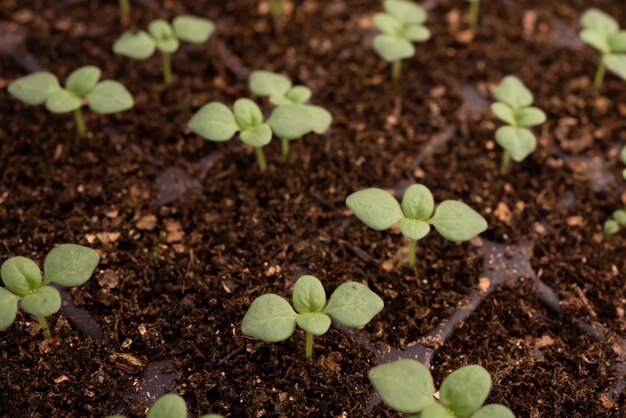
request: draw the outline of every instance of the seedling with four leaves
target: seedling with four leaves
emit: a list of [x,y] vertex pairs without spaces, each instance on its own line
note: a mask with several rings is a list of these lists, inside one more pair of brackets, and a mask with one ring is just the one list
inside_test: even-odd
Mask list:
[[[614,235],[618,233],[620,229],[620,227],[626,225],[626,208],[614,211],[611,219],[607,220],[604,224],[604,231],[606,235]],[[626,145],[621,149],[619,157],[622,164],[626,165]],[[625,181],[626,179],[626,168],[622,171],[622,175]]]
[[463,202],[452,200],[445,200],[435,209],[434,199],[431,192],[425,185],[415,184],[407,188],[402,199],[402,205],[389,193],[379,188],[369,188],[351,194],[346,200],[346,204],[355,216],[371,228],[380,231],[387,230],[398,222],[402,234],[409,239],[409,264],[411,268],[415,267],[415,256],[416,242],[429,234],[431,225],[445,238],[451,241],[467,241],[481,233],[487,229],[487,222],[483,217]]
[[44,262],[44,277],[42,278],[41,270],[31,259],[19,256],[10,258],[3,263],[0,269],[0,276],[5,287],[0,287],[0,331],[4,331],[15,321],[19,302],[23,311],[36,317],[46,338],[51,336],[50,331],[45,318],[57,313],[61,306],[61,297],[58,290],[48,284],[55,283],[65,287],[75,287],[84,284],[91,276],[99,261],[99,256],[93,249],[73,244],[63,244],[49,252]]
[[[167,394],[160,397],[153,405],[150,409],[146,417],[147,418],[188,418],[188,412],[186,404],[184,400],[180,395],[174,394]],[[220,414],[209,414],[199,417],[202,418],[223,418]],[[126,418],[126,417],[119,415],[114,415],[106,418]]]
[[81,111],[82,105],[87,104],[95,113],[108,114],[115,113],[127,110],[133,107],[134,103],[133,97],[121,83],[113,80],[106,80],[100,81],[101,70],[94,66],[85,66],[79,68],[71,73],[66,80],[65,88],[62,88],[56,76],[49,72],[37,72],[16,80],[9,85],[8,89],[9,93],[24,103],[31,105],[46,105],[47,109],[53,113],[64,113],[73,112],[78,133],[80,138],[86,138],[86,130]]
[[386,61],[392,63],[392,80],[400,79],[403,59],[409,58],[415,55],[415,48],[412,42],[422,42],[428,40],[432,33],[423,25],[427,18],[427,13],[420,5],[407,0],[385,0],[384,5],[385,13],[377,13],[373,19],[373,24],[382,32],[374,38],[373,47],[377,54]]
[[313,337],[325,334],[331,325],[331,317],[344,326],[354,328],[365,325],[377,314],[381,311],[384,305],[382,299],[364,285],[356,282],[347,282],[339,286],[332,294],[327,305],[325,291],[320,281],[314,276],[306,275],[299,278],[293,289],[293,309],[287,300],[275,294],[262,295],[253,301],[242,322],[242,331],[245,335],[257,338],[267,342],[277,342],[289,338],[294,332],[297,325],[306,332],[306,357],[311,359],[313,351]]
[[496,141],[504,150],[501,163],[501,169],[504,173],[509,167],[511,157],[515,162],[521,162],[536,149],[537,141],[535,135],[528,128],[543,124],[546,120],[546,115],[541,109],[531,106],[534,100],[533,94],[529,91],[519,79],[513,76],[506,76],[494,92],[494,96],[499,101],[491,105],[494,115],[509,125],[498,128],[496,132]]
[[580,23],[583,29],[580,34],[581,39],[587,44],[598,50],[602,54],[601,59],[596,71],[593,84],[595,91],[599,90],[602,85],[607,67],[613,73],[626,80],[626,31],[621,30],[617,21],[609,15],[604,12],[594,8],[590,8],[581,16]]
[[171,60],[170,56],[178,50],[181,41],[197,44],[206,42],[214,31],[215,27],[214,23],[207,19],[187,15],[176,17],[171,24],[161,19],[152,21],[149,26],[148,31],[126,32],[114,44],[113,51],[117,54],[138,60],[145,60],[151,57],[157,49],[161,51],[164,83],[168,86],[172,81]]
[[515,418],[510,409],[500,404],[483,405],[491,389],[491,378],[487,370],[478,365],[469,365],[456,370],[448,375],[444,380],[439,389],[439,402],[434,399],[434,385],[432,377],[427,367],[417,361],[406,359],[380,365],[370,370],[369,375],[370,380],[384,401],[392,408],[403,413],[416,414],[410,416],[416,418]]

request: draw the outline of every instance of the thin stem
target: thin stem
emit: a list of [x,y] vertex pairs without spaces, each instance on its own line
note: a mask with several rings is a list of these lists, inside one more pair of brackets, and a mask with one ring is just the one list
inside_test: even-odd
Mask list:
[[285,160],[288,158],[290,146],[289,148],[289,140],[285,139],[281,139],[281,141],[282,155]]
[[166,53],[162,53],[163,73],[163,77],[165,85],[170,85],[172,82],[172,74],[171,63],[170,54]]
[[262,147],[255,147],[255,151],[257,159],[257,162],[259,166],[261,172],[265,172],[267,168],[267,166],[265,156]]
[[312,357],[313,351],[313,335],[309,333],[306,333],[306,347],[305,351],[306,355],[306,358],[309,359]]
[[46,320],[45,317],[41,316],[38,316],[36,317],[43,332],[45,338],[50,338],[51,336],[51,334]]
[[392,62],[392,70],[391,68],[392,74],[392,80],[395,81],[399,80],[401,76],[402,66],[402,62],[401,60],[397,60]]
[[130,8],[131,8],[129,0],[119,0],[119,4],[121,20],[124,25],[128,23],[129,22]]
[[284,9],[283,0],[271,0],[269,1],[270,5],[270,9],[274,19],[277,20],[284,15]]
[[473,29],[478,28],[479,18],[480,0],[471,0],[470,3],[470,27]]
[[409,266],[412,268],[416,267],[415,266],[415,260],[416,244],[416,240],[410,239],[409,240]]
[[74,115],[77,131],[80,139],[85,139],[86,137],[86,129],[82,115],[82,111],[79,107],[78,109],[74,110]]
[[504,150],[501,162],[500,168],[502,173],[503,173],[507,172],[510,164],[510,153],[506,150]]
[[604,78],[606,70],[606,68],[602,57],[600,63],[601,64],[599,64],[595,74],[594,80],[593,87],[596,92],[600,89],[603,83]]

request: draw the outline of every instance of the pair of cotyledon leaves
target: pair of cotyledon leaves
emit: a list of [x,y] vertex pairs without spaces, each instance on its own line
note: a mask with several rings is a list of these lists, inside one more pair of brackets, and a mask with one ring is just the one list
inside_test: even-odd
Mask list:
[[463,202],[451,200],[446,200],[439,204],[435,211],[434,198],[428,188],[420,184],[413,184],[405,192],[400,205],[394,196],[381,189],[369,188],[353,193],[346,200],[346,205],[360,220],[373,229],[380,231],[388,229],[398,222],[403,235],[412,240],[419,240],[429,234],[431,225],[445,238],[452,241],[467,241],[487,229],[487,223],[483,217]]
[[62,88],[56,76],[48,72],[37,72],[14,81],[8,88],[9,93],[20,100],[30,105],[40,105],[45,103],[46,107],[53,113],[66,113],[81,108],[84,100],[92,110],[98,113],[107,114],[123,111],[132,108],[134,104],[133,97],[121,83],[113,80],[106,80],[100,81],[101,73],[100,69],[94,66],[84,66],[73,71],[66,80],[64,89]]
[[64,244],[48,252],[44,262],[44,268],[45,278],[43,278],[39,267],[30,259],[23,257],[13,257],[4,262],[0,270],[0,275],[5,287],[0,287],[0,331],[6,330],[15,320],[19,301],[21,300],[22,309],[26,312],[35,316],[46,317],[56,313],[61,307],[61,298],[58,290],[46,284],[53,282],[65,287],[73,287],[81,285],[90,278],[99,261],[99,256],[93,249],[73,244]]
[[[160,397],[153,405],[150,409],[146,418],[188,418],[188,412],[186,404],[183,398],[176,394],[167,394]],[[199,417],[202,418],[223,418],[220,414],[209,414]],[[118,415],[114,415],[106,418],[125,418],[124,416]]]
[[402,0],[385,0],[384,5],[385,13],[377,13],[373,19],[373,23],[382,33],[375,37],[373,43],[374,50],[386,61],[391,62],[411,57],[415,54],[415,49],[412,42],[421,42],[429,39],[431,35],[429,30],[423,25],[427,17],[426,11],[420,6],[410,1]]
[[427,367],[414,360],[401,360],[377,366],[370,370],[369,375],[370,380],[385,402],[393,408],[401,412],[421,415],[413,415],[407,418],[514,418],[513,414],[507,407],[497,404],[483,405],[491,389],[491,378],[489,374],[483,367],[476,365],[465,366],[449,374],[444,380],[439,390],[440,403],[433,398],[434,388],[433,379]]
[[580,23],[583,29],[580,34],[581,39],[586,43],[602,53],[602,60],[608,69],[626,81],[626,31],[620,29],[618,22],[609,15],[597,9],[593,8],[588,10],[581,16]]
[[522,161],[535,150],[537,143],[536,137],[528,128],[542,124],[546,121],[546,115],[541,109],[531,106],[534,100],[533,94],[529,91],[519,79],[513,76],[506,76],[495,90],[493,95],[500,101],[492,104],[491,109],[498,118],[510,125],[501,127],[496,131],[496,140],[498,144],[508,151],[513,159],[518,162]]
[[178,16],[173,20],[172,25],[163,20],[155,20],[150,23],[148,31],[126,32],[115,43],[113,49],[115,53],[135,59],[140,60],[144,60],[152,56],[157,48],[165,54],[171,54],[177,51],[179,47],[180,41],[192,43],[202,43],[209,39],[214,31],[215,27],[214,23],[207,19],[191,16]]
[[307,275],[299,278],[294,286],[292,299],[294,310],[287,300],[275,294],[262,295],[253,301],[242,322],[242,332],[246,335],[258,338],[267,342],[278,342],[288,338],[294,333],[296,324],[306,332],[315,336],[321,335],[327,332],[331,324],[331,317],[335,318],[342,325],[353,328],[365,325],[378,313],[382,310],[384,304],[381,298],[364,285],[356,282],[347,282],[339,286],[332,294],[327,305],[325,291],[320,281],[313,276]]

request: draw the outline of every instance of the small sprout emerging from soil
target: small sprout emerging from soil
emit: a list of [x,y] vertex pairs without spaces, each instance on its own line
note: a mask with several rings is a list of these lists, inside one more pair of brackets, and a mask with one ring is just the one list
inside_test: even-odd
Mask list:
[[131,9],[130,0],[119,0],[119,5],[121,21],[123,25],[125,25],[129,22],[130,18],[130,13]]
[[419,417],[426,418],[515,418],[510,409],[500,404],[483,405],[491,389],[491,378],[487,370],[478,365],[469,365],[456,370],[448,375],[444,380],[439,389],[439,403],[434,398],[434,385],[432,377],[427,367],[417,361],[405,359],[377,366],[370,370],[369,375],[370,380],[384,401],[395,410],[405,413],[415,414],[420,413]]
[[411,268],[415,267],[415,256],[416,242],[429,234],[431,225],[445,238],[451,241],[466,241],[471,239],[487,229],[487,222],[483,217],[463,202],[451,200],[445,200],[435,209],[434,199],[429,189],[422,184],[414,184],[407,188],[404,194],[401,205],[390,193],[378,188],[369,188],[351,194],[346,200],[346,205],[359,219],[371,228],[380,231],[386,230],[399,222],[400,230],[403,235],[409,239],[409,264]]
[[470,27],[473,29],[478,28],[479,18],[480,0],[466,0],[471,3],[470,4],[469,17]]
[[[620,227],[626,225],[626,208],[624,209],[617,210],[612,214],[612,218],[608,220],[604,223],[604,233],[607,235],[614,235],[618,233],[620,229]],[[619,158],[622,163],[626,166],[626,145],[621,149]],[[626,168],[622,172],[622,176],[626,181]]]
[[[180,395],[174,394],[167,394],[162,396],[153,404],[148,413],[146,418],[188,418],[188,412],[186,404],[184,400]],[[223,418],[221,415],[215,414],[208,414],[199,418]],[[124,416],[118,415],[114,415],[106,418],[125,418]]]
[[0,287],[0,331],[4,331],[15,321],[18,307],[18,301],[21,301],[21,307],[23,311],[36,317],[46,338],[51,336],[47,323],[45,318],[58,312],[61,306],[61,298],[57,289],[47,284],[56,283],[65,287],[75,287],[84,284],[91,276],[99,261],[99,256],[93,249],[73,244],[63,244],[49,252],[44,262],[44,278],[39,268],[32,260],[19,256],[10,258],[3,263],[0,269],[0,276],[5,287]]
[[491,105],[494,115],[509,125],[498,128],[496,132],[496,141],[504,150],[500,169],[504,172],[508,169],[510,158],[517,162],[521,162],[535,150],[537,143],[536,136],[527,128],[543,124],[546,120],[546,115],[541,109],[531,106],[534,100],[533,95],[518,78],[511,76],[506,76],[494,92],[494,96],[499,101]]
[[62,88],[56,76],[49,72],[37,72],[16,80],[8,86],[9,93],[24,103],[31,105],[46,105],[47,109],[53,113],[64,113],[73,112],[79,136],[83,140],[86,136],[86,130],[81,111],[82,105],[87,104],[95,113],[108,114],[115,113],[127,110],[133,107],[134,103],[133,97],[121,83],[111,80],[100,81],[101,70],[94,66],[85,66],[79,68],[71,73],[66,80],[65,88]]
[[373,19],[373,24],[382,32],[373,40],[373,46],[378,55],[386,61],[392,63],[392,80],[398,80],[401,75],[402,60],[414,56],[416,50],[411,42],[422,42],[428,40],[432,33],[423,25],[427,18],[427,13],[420,5],[407,0],[385,0],[384,5],[385,13],[377,13]]
[[274,21],[276,21],[281,18],[285,14],[284,5],[284,0],[269,0],[270,10],[274,19]]
[[606,68],[626,81],[626,31],[621,30],[617,21],[609,15],[595,8],[591,8],[584,13],[580,19],[580,23],[583,29],[580,34],[581,40],[599,51],[602,56],[595,75],[593,85],[595,91],[599,90],[603,83]]
[[193,132],[210,141],[221,142],[229,140],[237,133],[243,142],[254,147],[261,172],[265,172],[267,167],[264,153],[262,148],[270,142],[272,137],[272,130],[268,123],[264,123],[262,113],[257,104],[247,98],[237,99],[234,105],[234,113],[224,104],[217,102],[212,102],[204,106],[195,113],[189,123],[189,127]]
[[115,42],[113,50],[116,54],[139,60],[145,60],[151,57],[157,49],[161,52],[162,58],[164,84],[169,85],[172,81],[172,73],[170,56],[178,50],[181,41],[197,44],[206,42],[214,31],[215,27],[214,23],[207,19],[186,15],[176,17],[171,24],[163,20],[155,20],[150,23],[148,31],[126,32]]
[[331,317],[344,326],[354,328],[365,325],[377,314],[381,311],[384,305],[382,299],[364,285],[356,282],[347,282],[339,286],[332,294],[327,305],[325,291],[320,281],[314,276],[306,275],[299,278],[293,289],[293,304],[295,311],[285,299],[275,294],[262,295],[253,301],[242,322],[242,331],[245,335],[257,338],[267,342],[277,342],[289,338],[294,332],[297,325],[306,332],[306,357],[311,359],[313,351],[313,337],[325,334],[331,325]]

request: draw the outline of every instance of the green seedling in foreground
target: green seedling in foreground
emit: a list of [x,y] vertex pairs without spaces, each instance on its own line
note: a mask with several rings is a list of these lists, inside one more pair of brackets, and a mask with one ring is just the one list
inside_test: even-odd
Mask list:
[[[184,400],[180,395],[174,394],[167,394],[160,397],[153,405],[150,409],[146,417],[147,418],[188,418],[188,412],[186,404]],[[223,418],[222,415],[216,414],[208,414],[199,418]],[[119,415],[114,415],[106,418],[126,418],[126,417]]]
[[594,79],[593,86],[596,91],[602,86],[607,67],[613,73],[626,80],[626,31],[621,30],[617,21],[609,15],[595,8],[591,8],[584,13],[580,19],[580,23],[583,28],[580,34],[581,39],[587,44],[598,50],[602,55]]
[[536,149],[537,141],[535,135],[528,128],[543,124],[546,120],[546,115],[541,109],[531,106],[534,100],[533,94],[529,91],[519,79],[513,76],[506,76],[494,92],[494,96],[499,101],[491,105],[494,115],[509,125],[498,128],[496,132],[496,141],[504,150],[501,163],[501,169],[504,173],[508,169],[511,157],[515,162],[521,162]]
[[478,27],[479,20],[480,0],[466,0],[470,3],[469,18],[470,26],[473,30],[474,29]]
[[129,22],[130,18],[130,14],[131,8],[130,0],[119,0],[120,17],[121,19],[122,24],[125,25]]
[[381,311],[384,305],[382,299],[364,285],[356,282],[347,282],[339,286],[332,294],[327,305],[325,291],[320,281],[313,276],[306,275],[299,278],[293,289],[293,301],[294,311],[288,301],[275,294],[266,294],[255,299],[248,310],[242,322],[242,331],[245,335],[257,338],[267,342],[277,342],[289,338],[294,332],[297,325],[306,332],[306,357],[311,359],[313,351],[313,337],[325,334],[331,325],[331,317],[344,326],[354,328],[365,325],[377,314]]
[[277,107],[267,121],[273,132],[281,141],[283,159],[287,159],[289,152],[289,144],[291,140],[298,139],[311,132],[322,134],[327,131],[332,121],[332,115],[325,109],[319,106],[307,104],[312,94],[309,88],[301,85],[293,86],[291,82],[287,77],[273,72],[259,70],[253,72],[250,79],[250,89],[256,95],[262,97],[268,97],[270,102]]
[[355,216],[371,228],[380,231],[387,230],[398,222],[402,234],[409,239],[409,264],[411,268],[415,268],[415,258],[416,242],[429,234],[431,225],[446,239],[457,242],[470,240],[487,229],[487,222],[483,217],[463,202],[452,200],[445,200],[435,209],[434,199],[429,189],[421,184],[414,184],[407,188],[402,199],[402,205],[389,193],[379,188],[369,188],[351,194],[346,200],[346,204]]
[[487,370],[478,365],[469,365],[456,370],[448,375],[444,380],[439,389],[439,402],[433,398],[434,386],[432,377],[427,367],[417,361],[405,359],[377,366],[370,370],[369,375],[370,380],[384,401],[392,408],[403,413],[416,414],[410,416],[416,418],[515,418],[510,409],[500,404],[483,405],[491,389],[491,378]]
[[[608,220],[604,223],[604,233],[607,235],[614,235],[618,233],[620,229],[620,227],[626,225],[626,208],[624,209],[617,210],[612,214],[612,218]],[[619,158],[622,164],[626,165],[626,145],[621,149]],[[623,179],[626,180],[626,168],[622,172]]]
[[30,259],[19,256],[10,258],[3,263],[0,269],[0,276],[5,287],[0,287],[0,331],[4,331],[15,321],[19,302],[23,311],[36,317],[46,338],[51,336],[50,331],[45,318],[57,313],[61,306],[61,298],[58,290],[48,284],[55,283],[65,287],[75,287],[84,284],[91,276],[99,261],[99,256],[93,249],[73,244],[63,244],[49,252],[44,262],[44,275],[43,279],[39,267]]
[[33,105],[46,105],[47,109],[53,113],[64,113],[73,112],[79,137],[83,140],[86,136],[86,130],[81,111],[82,105],[87,104],[95,113],[108,114],[115,113],[127,110],[134,106],[133,97],[121,83],[111,80],[100,81],[101,70],[94,66],[85,66],[79,68],[71,73],[66,80],[64,89],[62,88],[56,76],[49,72],[37,72],[16,80],[9,85],[8,90],[10,94],[26,104]]
[[400,79],[403,59],[409,58],[415,55],[415,48],[412,42],[422,42],[428,40],[431,35],[430,31],[423,25],[427,18],[427,13],[420,5],[407,0],[385,0],[384,5],[385,13],[377,13],[373,19],[373,24],[382,32],[374,38],[373,46],[378,55],[386,61],[392,63],[392,80]]
[[189,123],[189,127],[193,132],[210,141],[221,142],[229,140],[237,133],[242,141],[255,149],[258,164],[261,172],[265,172],[267,168],[265,156],[262,148],[272,140],[272,130],[269,124],[264,122],[262,113],[257,104],[248,99],[243,98],[237,100],[233,105],[234,113],[226,106],[218,102],[212,102],[204,106],[195,113]]
[[114,43],[113,50],[116,54],[139,60],[145,60],[151,57],[157,49],[161,51],[164,83],[168,86],[172,81],[171,55],[179,49],[180,41],[198,44],[206,42],[214,31],[215,25],[210,20],[193,16],[177,16],[171,24],[163,20],[155,20],[150,23],[148,31],[126,32]]

